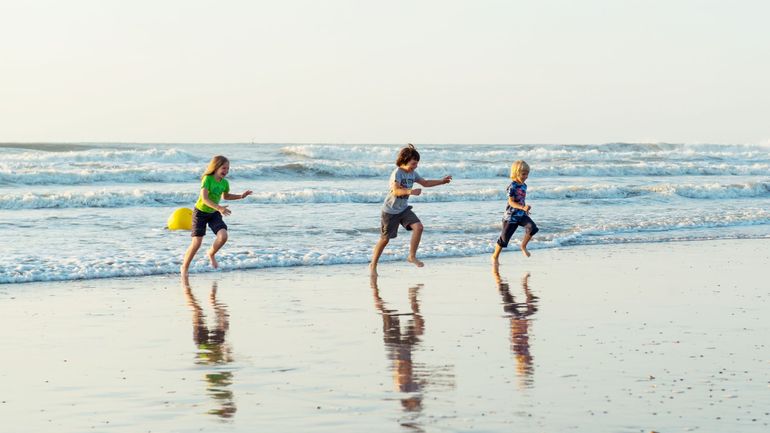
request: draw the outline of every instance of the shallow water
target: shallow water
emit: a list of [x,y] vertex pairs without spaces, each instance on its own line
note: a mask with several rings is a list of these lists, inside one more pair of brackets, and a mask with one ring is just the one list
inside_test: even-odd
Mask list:
[[[180,144],[106,144],[45,144],[18,148],[4,144],[0,158],[0,236],[5,240],[0,261],[0,284],[176,273],[189,240],[189,233],[165,230],[167,217],[177,208],[193,206],[199,190],[199,177],[212,155],[221,152],[232,160],[229,178],[233,191],[255,190],[247,200],[231,202],[232,215],[226,219],[231,237],[218,259],[226,270],[366,263],[379,234],[380,205],[387,192],[387,182],[398,145]],[[770,157],[766,147],[752,146],[617,143],[600,145],[421,145],[420,173],[428,179],[454,174],[452,184],[428,189],[410,201],[426,228],[420,251],[422,257],[467,257],[491,251],[500,231],[510,164],[514,159],[524,158],[531,164],[528,201],[541,231],[529,245],[534,250],[583,245],[770,237]],[[383,261],[402,260],[408,244],[405,232],[385,250]],[[211,271],[202,253],[190,268],[193,273]]]

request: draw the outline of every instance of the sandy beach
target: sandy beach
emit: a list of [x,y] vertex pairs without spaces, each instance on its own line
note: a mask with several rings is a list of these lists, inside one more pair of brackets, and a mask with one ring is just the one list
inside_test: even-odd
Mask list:
[[733,432],[767,431],[770,420],[770,349],[765,340],[770,324],[766,271],[770,265],[767,239],[593,246],[535,251],[528,261],[515,249],[503,253],[497,274],[484,256],[428,260],[423,270],[398,262],[382,263],[378,279],[370,279],[363,264],[194,274],[186,285],[175,275],[61,282],[0,285],[0,320],[5,331],[0,379],[0,418],[5,432],[192,432],[204,431],[339,432],[450,431]]

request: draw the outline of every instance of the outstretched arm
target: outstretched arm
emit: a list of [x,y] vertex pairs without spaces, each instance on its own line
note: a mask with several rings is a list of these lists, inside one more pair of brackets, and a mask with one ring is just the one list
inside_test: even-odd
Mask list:
[[452,179],[452,175],[447,175],[441,179],[433,180],[421,179],[423,180],[415,180],[415,182],[425,187],[431,187],[445,184],[450,183]]
[[225,193],[222,197],[226,200],[237,200],[242,199],[253,193],[254,192],[250,190],[246,190],[244,193],[240,194],[235,194]]

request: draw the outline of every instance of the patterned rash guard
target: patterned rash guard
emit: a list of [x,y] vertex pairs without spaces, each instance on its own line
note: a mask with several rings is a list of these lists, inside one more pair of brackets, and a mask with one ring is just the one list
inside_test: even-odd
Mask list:
[[[514,181],[507,187],[507,195],[516,203],[522,206],[525,205],[527,186],[525,183],[519,183]],[[503,219],[510,222],[516,222],[519,217],[526,215],[527,214],[523,210],[514,208],[507,203]]]

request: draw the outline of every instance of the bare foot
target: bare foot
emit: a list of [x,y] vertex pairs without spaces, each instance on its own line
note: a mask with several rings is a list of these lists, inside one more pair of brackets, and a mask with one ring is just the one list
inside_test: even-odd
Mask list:
[[414,264],[415,266],[420,267],[424,267],[424,263],[416,258],[417,257],[410,257],[406,259],[408,260],[407,261]]
[[370,272],[370,276],[374,276],[374,277],[378,276],[376,264],[374,264],[370,263],[368,267]]
[[214,255],[211,250],[208,250],[206,254],[210,261],[211,265],[214,269],[217,269],[218,267],[218,263],[216,260]]
[[522,252],[526,257],[530,257],[531,255],[529,251],[524,247],[522,246],[521,248]]

